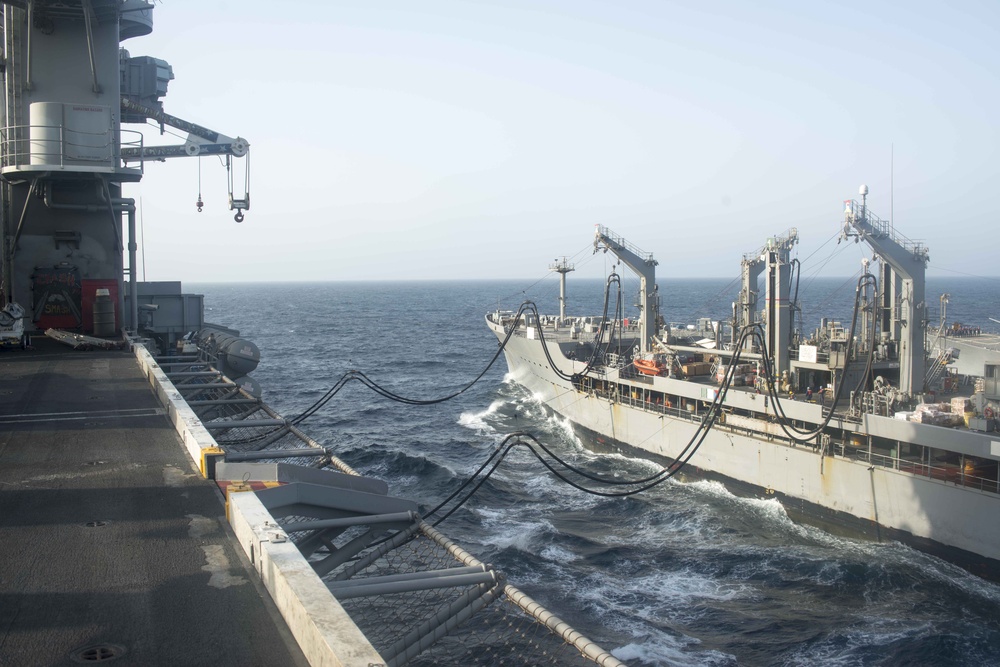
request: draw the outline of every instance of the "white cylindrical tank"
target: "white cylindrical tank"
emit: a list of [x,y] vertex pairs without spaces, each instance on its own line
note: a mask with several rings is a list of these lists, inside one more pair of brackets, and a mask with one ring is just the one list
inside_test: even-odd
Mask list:
[[111,107],[100,105],[51,102],[36,102],[29,105],[29,145],[30,165],[88,166],[111,167],[114,151]]
[[57,165],[61,163],[63,151],[62,140],[63,116],[63,104],[56,102],[37,102],[29,104],[29,145],[30,165]]

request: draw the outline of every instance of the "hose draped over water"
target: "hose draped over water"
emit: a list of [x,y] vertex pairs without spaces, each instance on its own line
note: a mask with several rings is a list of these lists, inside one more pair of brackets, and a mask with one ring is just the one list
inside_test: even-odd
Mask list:
[[[718,419],[747,341],[753,341],[761,350],[763,375],[772,378],[772,365],[763,327],[759,322],[742,327],[722,382],[709,408],[692,436],[672,462],[652,475],[633,479],[595,475],[563,459],[529,432],[515,432],[506,436],[477,470],[450,495],[426,514],[425,518],[437,516],[432,525],[438,526],[470,499],[494,473],[515,448],[526,448],[556,478],[578,490],[596,496],[621,498],[638,494],[661,484],[678,474],[695,454]],[[314,403],[288,421],[288,426],[296,426],[319,411],[350,382],[358,382],[382,397],[406,405],[422,406],[438,404],[458,397],[479,382],[498,360],[517,330],[522,318],[529,314],[540,321],[536,304],[530,300],[523,302],[513,316],[495,353],[482,370],[469,382],[451,393],[433,399],[419,399],[403,396],[379,384],[359,370],[349,370]],[[617,327],[623,314],[620,277],[612,272],[606,283],[602,322],[607,323],[613,286],[616,292],[613,324],[609,335],[604,337],[604,327],[599,327],[593,341],[593,350],[583,369],[578,372],[567,372],[558,367],[551,356],[542,327],[538,327],[539,342],[552,371],[562,380],[575,383],[601,363],[613,344]],[[788,438],[803,443],[815,440],[831,421],[842,396],[844,383],[838,381],[834,399],[822,423],[810,430],[799,429],[786,415],[774,382],[766,382],[767,392],[775,407],[777,421]],[[845,356],[851,358],[863,291],[869,286],[878,287],[873,274],[866,273],[858,279],[851,326]],[[867,368],[871,368],[874,345],[869,344]],[[262,434],[246,440],[262,439],[270,434]],[[868,334],[874,339],[874,317],[872,329]]]

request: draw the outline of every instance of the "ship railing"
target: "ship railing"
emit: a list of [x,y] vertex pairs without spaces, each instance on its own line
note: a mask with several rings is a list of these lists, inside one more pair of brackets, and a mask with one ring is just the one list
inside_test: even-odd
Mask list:
[[871,234],[876,238],[888,238],[912,254],[915,259],[926,259],[929,254],[928,247],[922,242],[912,240],[896,231],[891,221],[881,219],[870,211],[866,205],[855,200],[845,200],[845,219],[849,224],[858,221],[867,223],[871,230]]
[[[868,346],[857,340],[851,349],[851,354],[848,358],[851,362],[868,357]],[[815,363],[829,364],[831,356],[830,351],[817,351]],[[789,350],[789,359],[795,361],[803,361],[807,363],[812,363],[811,360],[802,360],[800,353],[802,348],[794,348]],[[845,334],[840,340],[834,338],[834,342],[841,342],[846,341],[846,329]],[[836,361],[842,363],[844,356],[842,352]]]
[[[981,491],[1000,494],[1000,480],[995,476],[985,476],[975,469],[967,468],[963,465],[932,465],[890,455],[885,455],[845,446],[841,443],[835,443],[830,446],[834,456],[856,460],[867,465],[872,465],[938,481]],[[648,412],[697,423],[704,420],[708,410],[697,412],[651,400],[646,397],[633,397],[627,393],[596,389],[579,386],[580,390],[589,392],[598,397]],[[792,447],[802,446],[790,439],[786,439],[777,433],[764,434],[770,441],[780,441]],[[713,428],[733,429],[722,420],[715,424]]]
[[984,333],[989,334],[990,332],[984,332],[981,327],[965,325],[956,322],[949,326],[943,323],[938,330],[938,338],[958,338],[981,337]]
[[851,391],[849,406],[850,404],[849,415],[853,417],[858,417],[864,414],[870,414],[887,417],[893,417],[893,407],[894,403],[893,398],[882,393],[872,392],[859,392]]
[[[830,354],[826,351],[817,351],[816,354],[815,363],[827,364],[829,362]],[[803,361],[800,357],[800,348],[791,349],[789,356],[790,360],[799,361]]]
[[610,391],[592,390],[595,395],[621,404],[651,412],[689,421],[702,421],[702,415],[680,408],[642,398],[633,398],[626,394],[617,393]]
[[599,317],[589,318],[580,318],[568,317],[561,319],[555,316],[543,316],[537,320],[532,316],[526,316],[516,320],[512,311],[487,313],[487,320],[493,324],[502,328],[505,334],[514,331],[514,336],[524,338],[528,336],[527,329],[542,329],[546,340],[550,342],[565,342],[579,340],[588,341],[598,337],[602,341],[607,341],[612,334],[626,338],[635,338],[640,331],[638,323],[634,320],[628,319],[606,321]]
[[[119,130],[117,140],[111,128],[100,131],[87,131],[72,129],[62,125],[35,125],[11,125],[0,128],[0,140],[3,146],[2,169],[16,171],[22,169],[37,171],[49,168],[56,169],[91,168],[96,167],[114,170],[120,169],[123,148],[142,151],[144,138],[141,132],[130,130]],[[140,167],[129,170],[142,174],[143,169],[141,161]]]
[[[633,398],[628,395],[615,395],[611,392],[594,391],[595,395],[632,407],[656,414],[659,414],[696,423],[702,423],[706,418],[709,411],[707,407],[699,411],[695,411],[649,400],[645,398]],[[804,446],[791,439],[775,433],[762,433],[731,426],[722,417],[714,423],[712,428],[720,428],[734,433],[743,432],[752,437],[765,437],[770,441],[792,447]],[[815,446],[807,443],[806,447]]]
[[605,238],[616,246],[627,250],[649,264],[654,262],[653,253],[645,252],[619,235],[614,232],[609,228],[603,225],[597,225],[598,232],[601,237]]
[[973,468],[971,472],[964,465],[946,466],[935,465],[861,450],[852,453],[849,449],[845,454],[861,462],[879,467],[892,469],[917,476],[991,493],[1000,493],[1000,479],[978,475]]
[[568,327],[560,327],[549,324],[543,324],[540,328],[537,323],[529,323],[526,326],[522,320],[515,328],[515,322],[513,318],[503,318],[501,319],[491,318],[492,323],[502,326],[504,334],[509,334],[513,330],[513,337],[524,338],[528,337],[528,329],[530,328],[536,331],[535,337],[537,338],[537,330],[541,328],[547,341],[552,342],[564,342],[581,338],[579,331]]
[[752,263],[758,261],[769,251],[781,248],[790,248],[793,243],[797,240],[797,228],[793,227],[787,230],[784,235],[777,236],[768,238],[767,242],[757,250],[743,255],[743,262]]
[[609,353],[605,354],[604,364],[607,369],[622,369],[630,366],[631,358],[627,355],[622,355],[615,353]]

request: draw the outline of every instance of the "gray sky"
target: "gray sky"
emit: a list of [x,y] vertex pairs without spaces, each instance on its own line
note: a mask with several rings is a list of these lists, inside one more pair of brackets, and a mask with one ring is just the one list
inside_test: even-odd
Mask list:
[[[1000,181],[1000,2],[904,3],[589,1],[324,1],[276,3],[255,0],[157,3],[153,35],[124,42],[132,56],[149,55],[169,61],[176,76],[164,101],[167,112],[251,142],[251,210],[239,226],[228,209],[225,171],[216,157],[201,159],[201,192],[207,207],[197,214],[198,159],[147,164],[145,179],[126,193],[142,199],[146,279],[191,281],[538,278],[556,256],[572,256],[582,277],[604,276],[608,260],[587,250],[596,223],[604,224],[659,259],[659,276],[737,276],[741,256],[791,227],[798,227],[803,275],[852,275],[868,252],[860,245],[835,244],[845,199],[856,198],[860,183],[870,186],[869,207],[907,237],[928,243],[933,274],[996,275],[997,186]],[[183,143],[175,137],[154,137],[158,143]]]

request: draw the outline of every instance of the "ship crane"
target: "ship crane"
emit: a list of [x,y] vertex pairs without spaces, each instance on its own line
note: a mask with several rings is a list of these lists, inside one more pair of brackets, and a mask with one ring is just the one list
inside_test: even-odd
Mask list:
[[[249,163],[247,164],[246,179],[243,195],[239,198],[234,197],[233,174],[231,159],[247,156],[248,162],[249,143],[241,137],[230,137],[164,112],[159,109],[143,105],[122,96],[121,103],[122,110],[131,114],[144,116],[158,122],[162,128],[165,124],[189,134],[184,145],[145,146],[120,149],[123,162],[154,160],[161,161],[167,158],[184,157],[196,157],[204,155],[225,155],[227,171],[229,175],[229,208],[236,211],[235,218],[236,222],[242,222],[244,218],[243,211],[250,209],[249,186]],[[201,198],[199,194],[199,211],[201,211]]]
[[653,336],[656,332],[659,305],[658,290],[655,280],[655,268],[658,263],[653,257],[652,253],[646,253],[638,249],[603,225],[597,225],[595,229],[594,252],[609,250],[640,277],[639,307],[641,312],[640,319],[640,353],[644,355],[650,353]]
[[912,241],[897,233],[890,222],[880,219],[868,210],[866,202],[868,187],[864,184],[858,189],[863,201],[845,200],[844,225],[841,239],[853,238],[867,243],[883,262],[881,281],[883,298],[879,323],[882,331],[900,343],[899,356],[899,392],[908,398],[923,389],[924,368],[923,324],[925,305],[925,271],[929,256],[928,249],[924,244]]
[[[789,294],[791,287],[791,250],[798,241],[797,228],[790,228],[782,235],[768,238],[766,243],[755,252],[744,255],[741,265],[741,285],[740,301],[735,306],[733,338],[734,343],[743,327],[756,323],[758,296],[758,281],[762,272],[767,271],[765,298],[765,318],[768,348],[772,353],[775,372],[779,374],[789,368],[789,343],[791,339],[793,312]],[[747,342],[748,349],[753,343],[752,339]]]

